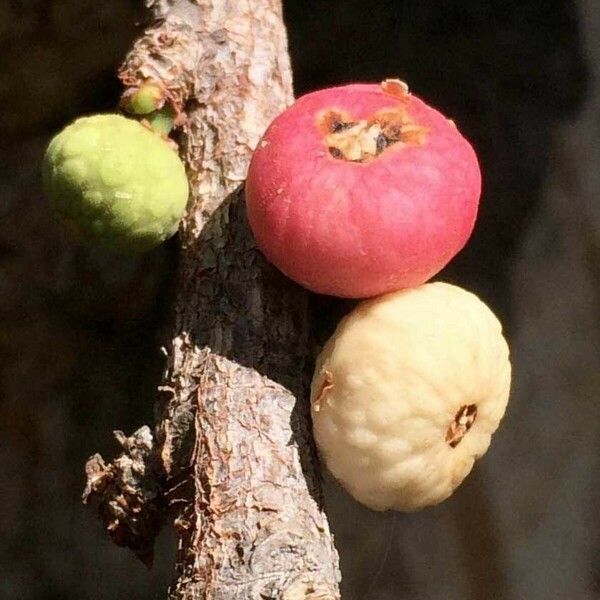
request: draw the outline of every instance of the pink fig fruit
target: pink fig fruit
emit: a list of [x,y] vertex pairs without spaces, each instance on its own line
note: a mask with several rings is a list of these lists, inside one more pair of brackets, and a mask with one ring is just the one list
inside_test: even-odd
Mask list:
[[481,175],[475,151],[450,120],[409,92],[407,86],[398,80],[388,80],[380,84],[356,84],[322,90],[303,96],[274,120],[259,143],[251,161],[246,184],[246,198],[248,218],[258,245],[269,261],[289,277],[312,291],[342,297],[361,298],[421,285],[441,270],[465,245],[473,230],[481,192]]

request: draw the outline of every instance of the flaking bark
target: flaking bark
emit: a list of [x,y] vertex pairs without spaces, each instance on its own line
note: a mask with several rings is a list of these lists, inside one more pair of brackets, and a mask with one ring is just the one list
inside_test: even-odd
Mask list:
[[[135,464],[138,432],[130,438],[120,437],[125,454],[108,466],[97,455],[88,462],[88,495],[97,497],[106,522],[121,534],[119,541],[145,553],[144,532],[151,538],[158,530],[157,506],[168,506],[180,535],[176,580],[170,592],[171,598],[229,600],[278,598],[289,599],[338,599],[338,559],[320,501],[317,461],[311,439],[306,395],[309,348],[306,294],[267,265],[256,249],[245,218],[241,188],[252,151],[269,122],[292,101],[291,74],[280,0],[147,0],[154,22],[136,43],[119,73],[126,87],[135,87],[149,79],[162,84],[172,107],[180,114],[179,147],[186,164],[192,192],[188,213],[181,228],[182,247],[173,339],[167,351],[167,370],[159,399],[155,440],[145,440],[147,471],[142,481],[120,472],[120,466]],[[106,510],[119,497],[133,500],[119,505],[125,512],[116,523],[114,511]],[[135,506],[135,520],[126,512]]]

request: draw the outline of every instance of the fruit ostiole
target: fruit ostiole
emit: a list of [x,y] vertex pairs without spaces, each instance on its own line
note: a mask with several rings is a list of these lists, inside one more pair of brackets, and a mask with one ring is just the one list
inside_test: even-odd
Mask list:
[[129,253],[147,251],[173,235],[177,229],[186,207],[188,195],[188,184],[185,169],[168,134],[181,118],[168,101],[165,91],[156,83],[148,82],[125,92],[122,107],[141,119],[128,118],[118,114],[102,114],[78,119],[54,137],[47,149],[42,166],[44,187],[54,207],[70,230],[82,240],[102,245],[110,249]]
[[414,121],[406,110],[405,101],[408,97],[408,87],[400,81],[387,81],[382,84],[382,88],[385,92],[398,97],[400,101],[397,107],[379,111],[367,118],[359,120],[353,120],[352,116],[346,112],[333,110],[325,112],[320,119],[320,125],[329,153],[337,159],[361,163],[369,162],[379,156],[388,148],[396,144],[420,145],[424,143],[428,129]]

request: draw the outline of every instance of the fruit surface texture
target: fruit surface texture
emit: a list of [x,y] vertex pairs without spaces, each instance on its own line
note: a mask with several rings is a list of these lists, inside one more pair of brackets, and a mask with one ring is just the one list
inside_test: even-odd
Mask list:
[[468,241],[475,222],[481,190],[481,175],[475,151],[453,123],[411,93],[398,80],[389,80],[381,84],[356,84],[322,90],[302,97],[273,121],[253,155],[246,184],[246,198],[249,220],[259,247],[270,261],[293,280],[315,292],[343,297],[364,298],[422,284],[442,269]]
[[436,282],[365,301],[343,319],[318,358],[311,391],[312,414],[315,439],[323,461],[331,472],[356,500],[375,510],[391,509],[409,511],[436,504],[448,498],[470,472],[475,460],[485,453],[505,411],[509,395],[511,372],[508,347],[497,319],[488,307],[472,293],[446,283]]
[[96,242],[116,250],[128,252],[146,251],[173,235],[184,212],[188,196],[188,184],[184,167],[176,153],[165,140],[138,122],[115,114],[102,114],[78,119],[58,134],[51,142],[44,157],[43,170],[44,187],[53,205],[70,229],[85,241]]

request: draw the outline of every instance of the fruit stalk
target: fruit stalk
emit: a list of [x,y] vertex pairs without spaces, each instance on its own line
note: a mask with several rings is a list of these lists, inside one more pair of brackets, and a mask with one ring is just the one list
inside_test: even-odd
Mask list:
[[[149,79],[160,84],[181,125],[177,137],[187,169],[193,201],[180,229],[182,244],[172,340],[167,349],[167,370],[159,398],[152,456],[158,461],[165,504],[169,505],[180,535],[176,581],[171,590],[171,598],[201,599],[284,598],[339,598],[337,556],[321,505],[316,459],[310,437],[304,366],[309,355],[307,295],[272,269],[257,251],[247,225],[240,186],[244,182],[251,152],[270,121],[292,101],[291,76],[280,0],[251,0],[241,3],[218,0],[150,2],[155,23],[137,41],[119,73],[125,86],[137,88]],[[104,506],[111,500],[90,482],[92,493]],[[96,483],[104,475],[92,469]],[[117,465],[105,466],[113,476]]]

